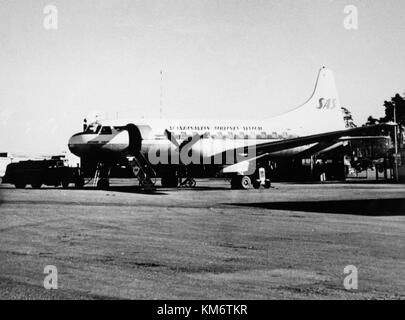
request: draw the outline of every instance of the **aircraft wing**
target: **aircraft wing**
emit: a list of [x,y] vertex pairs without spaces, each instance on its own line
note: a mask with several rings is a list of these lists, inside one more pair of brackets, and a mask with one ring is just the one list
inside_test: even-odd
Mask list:
[[356,128],[344,130],[330,132],[312,135],[301,137],[258,144],[255,146],[258,155],[265,153],[270,153],[283,150],[311,144],[316,143],[325,142],[329,142],[337,140],[342,137],[357,137],[375,135],[381,135],[382,131],[388,134],[388,129],[394,125],[391,123],[385,123],[381,124]]
[[[244,164],[255,161],[258,157],[279,151],[316,143],[328,143],[339,140],[340,138],[345,137],[345,141],[349,137],[357,137],[375,135],[388,134],[388,129],[396,124],[390,123],[384,123],[375,125],[343,130],[324,133],[306,136],[295,138],[263,143],[252,146],[250,147],[256,148],[255,157],[248,159],[242,161]],[[224,173],[241,172],[242,170],[236,165],[226,166],[223,170]]]

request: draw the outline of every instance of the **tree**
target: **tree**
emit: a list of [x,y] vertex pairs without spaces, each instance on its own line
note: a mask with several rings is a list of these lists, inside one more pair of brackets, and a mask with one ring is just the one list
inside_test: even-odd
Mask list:
[[[394,109],[396,113],[396,122],[398,123],[399,133],[398,131],[399,137],[402,137],[402,134],[405,130],[405,95],[403,96],[397,93],[394,97],[392,97],[390,101],[384,101],[385,112],[385,116],[379,119],[369,116],[365,125],[371,125],[381,123],[390,122],[390,121],[394,122]],[[399,142],[401,143],[402,138]]]
[[357,126],[354,122],[351,112],[346,108],[344,107],[340,108],[342,109],[344,115],[344,119],[346,126],[346,128],[356,128]]
[[393,97],[392,97],[390,101],[384,101],[385,112],[385,116],[379,119],[369,116],[365,125],[369,125],[376,124],[382,122],[387,122],[394,121],[394,107],[396,111],[396,121],[400,127],[405,127],[405,97],[403,97],[398,93]]
[[371,116],[369,116],[366,123],[365,122],[365,126],[372,125],[374,125],[380,123],[380,120]]
[[385,113],[385,117],[381,119],[386,122],[390,121],[394,121],[394,107],[396,110],[396,122],[398,123],[400,128],[405,126],[405,99],[401,95],[397,94],[395,96],[391,98],[391,101],[384,101]]

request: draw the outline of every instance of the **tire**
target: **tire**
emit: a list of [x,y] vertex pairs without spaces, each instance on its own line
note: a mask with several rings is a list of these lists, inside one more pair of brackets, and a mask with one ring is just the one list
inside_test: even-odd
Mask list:
[[84,180],[81,176],[79,179],[78,177],[76,181],[75,182],[75,188],[76,188],[80,189],[84,187]]
[[38,181],[37,181],[33,183],[31,183],[31,187],[34,189],[40,189],[42,185],[42,182]]
[[268,189],[271,187],[271,181],[270,180],[266,180],[264,186],[267,190]]
[[69,181],[67,180],[62,180],[62,186],[65,190],[66,189],[69,187]]
[[18,189],[24,189],[26,187],[26,183],[21,181],[19,181],[15,183],[15,187]]
[[248,176],[243,176],[241,179],[241,188],[244,189],[249,189],[251,186],[251,178]]
[[196,181],[194,179],[190,179],[192,180],[189,180],[187,184],[189,186],[187,187],[194,188],[196,185]]
[[234,176],[231,181],[231,189],[248,189],[250,188],[252,184],[251,182],[251,178],[248,176]]
[[261,185],[260,181],[258,181],[255,179],[252,183],[252,184],[255,189],[259,189]]

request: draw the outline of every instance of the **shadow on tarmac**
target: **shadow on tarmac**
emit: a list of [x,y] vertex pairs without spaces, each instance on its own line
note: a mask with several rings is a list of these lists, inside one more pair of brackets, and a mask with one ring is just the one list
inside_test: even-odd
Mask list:
[[370,185],[393,185],[397,184],[398,186],[398,183],[392,180],[374,180],[356,179],[352,178],[354,179],[348,179],[344,181],[335,181],[333,180],[321,182],[319,181],[271,181],[275,183],[280,183],[288,185],[331,185],[335,184],[346,185],[355,185],[359,184]]
[[143,190],[138,186],[111,186],[106,190],[101,190],[95,187],[86,187],[79,189],[72,187],[67,188],[57,187],[42,187],[38,189],[34,189],[29,186],[23,189],[16,189],[14,186],[10,185],[5,187],[0,188],[0,189],[10,189],[21,190],[32,191],[30,190],[44,191],[51,190],[63,192],[72,191],[91,191],[110,192],[114,192],[131,193],[135,194],[156,195],[167,195],[167,193],[159,191],[160,190],[150,191]]
[[396,198],[392,199],[379,199],[357,200],[343,200],[321,201],[309,201],[287,202],[272,202],[250,203],[235,203],[229,205],[232,205],[261,208],[277,210],[296,211],[319,213],[341,214],[365,216],[405,216],[405,198]]
[[[51,187],[43,186],[39,189],[34,189],[28,186],[24,189],[19,190],[41,190],[46,191],[46,190],[67,191],[84,190],[82,191],[94,191],[115,192],[150,195],[165,195],[169,194],[165,191],[175,192],[182,191],[211,191],[230,190],[230,187],[221,187],[197,186],[193,188],[184,187],[168,188],[157,186],[156,190],[150,191],[144,190],[138,186],[129,185],[127,186],[111,186],[106,190],[101,190],[96,187],[91,187],[87,186],[83,188],[79,189],[72,187],[67,188],[57,187]],[[18,190],[12,185],[3,185],[1,189],[14,189]]]
[[167,195],[167,193],[157,190],[159,189],[147,191],[149,190],[144,190],[138,186],[111,186],[106,190],[100,190],[94,187],[95,188],[85,188],[81,190],[92,190],[96,191],[113,192],[130,193],[134,194],[155,195]]

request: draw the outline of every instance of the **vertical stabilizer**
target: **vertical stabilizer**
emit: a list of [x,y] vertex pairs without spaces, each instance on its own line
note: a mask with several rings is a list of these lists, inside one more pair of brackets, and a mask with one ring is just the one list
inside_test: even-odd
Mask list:
[[313,134],[345,129],[345,126],[339,98],[336,87],[333,73],[330,69],[323,67],[319,71],[314,90],[310,98],[302,105],[288,112],[277,117],[278,121],[282,121],[284,125],[296,129],[305,134]]

